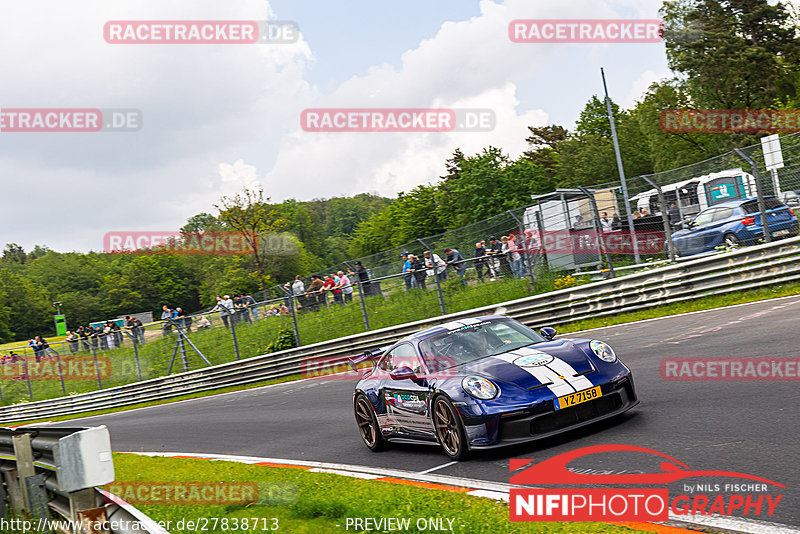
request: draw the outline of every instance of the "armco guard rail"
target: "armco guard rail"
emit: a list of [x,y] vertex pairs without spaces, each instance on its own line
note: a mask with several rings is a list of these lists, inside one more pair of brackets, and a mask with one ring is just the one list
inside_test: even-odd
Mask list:
[[0,408],[0,422],[29,421],[133,405],[138,403],[167,400],[188,394],[218,390],[225,387],[249,385],[302,373],[311,362],[324,360],[329,363],[343,360],[354,353],[388,344],[427,325],[433,325],[481,314],[491,313],[499,307],[505,308],[505,313],[530,326],[556,325],[587,318],[593,318],[646,309],[661,305],[686,301],[703,296],[714,295],[800,280],[800,237],[669,265],[629,275],[448,315],[386,328],[197,370],[82,394],[50,400],[22,403]]
[[99,530],[95,528],[81,529],[82,521],[84,526],[106,524],[112,534],[129,534],[134,532],[156,534],[164,531],[136,509],[112,501],[109,494],[97,487],[115,481],[109,433],[105,426],[87,428],[58,428],[50,427],[0,428],[0,469],[3,479],[0,489],[4,493],[0,499],[0,517],[7,517],[6,496],[15,518],[23,522],[28,515],[36,530],[81,532]]

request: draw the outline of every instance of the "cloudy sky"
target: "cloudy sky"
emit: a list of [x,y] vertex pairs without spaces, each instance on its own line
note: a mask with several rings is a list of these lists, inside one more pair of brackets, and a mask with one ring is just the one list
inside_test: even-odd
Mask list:
[[[125,230],[175,230],[197,212],[217,213],[213,206],[222,196],[258,182],[275,202],[293,197],[300,200],[368,192],[390,195],[437,179],[444,171],[444,160],[458,147],[470,155],[489,145],[499,146],[515,157],[526,149],[527,127],[554,123],[571,126],[589,97],[603,93],[599,67],[604,66],[612,98],[625,107],[633,106],[651,82],[669,76],[663,44],[514,44],[508,38],[508,23],[514,19],[590,18],[617,19],[657,19],[660,0],[407,0],[400,2],[301,0],[114,0],[28,0],[0,3],[0,108],[136,108],[142,111],[145,126],[136,132],[56,133],[0,133],[0,173],[3,185],[0,243],[17,242],[29,249],[38,243],[59,251],[100,250],[105,232]],[[302,37],[294,44],[222,45],[111,45],[103,39],[103,25],[110,20],[183,20],[288,20],[297,22]],[[299,118],[304,108],[489,108],[496,113],[496,128],[490,132],[405,133],[319,133],[302,131]]]

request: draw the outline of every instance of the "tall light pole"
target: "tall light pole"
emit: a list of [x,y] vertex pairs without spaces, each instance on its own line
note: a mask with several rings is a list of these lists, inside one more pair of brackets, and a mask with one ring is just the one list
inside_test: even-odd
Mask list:
[[640,258],[634,232],[633,218],[630,209],[629,198],[626,180],[617,136],[611,102],[609,97],[603,68],[601,66],[601,75],[603,82],[607,112],[610,123],[612,138],[615,150],[616,158],[623,196],[625,212],[628,223],[629,231],[631,235],[633,246],[635,263],[640,263]]

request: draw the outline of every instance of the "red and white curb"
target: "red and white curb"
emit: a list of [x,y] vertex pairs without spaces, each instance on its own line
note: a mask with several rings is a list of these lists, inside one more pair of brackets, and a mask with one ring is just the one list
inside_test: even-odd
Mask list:
[[[401,470],[333,463],[218,454],[167,452],[133,452],[128,454],[155,457],[163,457],[226,461],[269,467],[302,469],[317,473],[330,473],[345,476],[461,493],[467,495],[508,502],[511,485],[507,484],[442,475],[419,473]],[[708,529],[717,532],[753,534],[800,534],[800,530],[789,526],[766,522],[725,516],[678,516],[670,513],[670,521],[691,527],[692,530],[660,523],[636,522],[616,522],[611,524],[659,534],[697,534],[698,529]]]

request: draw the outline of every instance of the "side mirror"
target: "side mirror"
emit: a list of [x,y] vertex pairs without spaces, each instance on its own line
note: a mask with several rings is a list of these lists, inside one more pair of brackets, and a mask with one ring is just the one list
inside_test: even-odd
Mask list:
[[403,366],[390,372],[390,378],[393,380],[408,380],[406,379],[415,380],[418,378],[412,369],[406,366]]
[[547,341],[551,340],[557,335],[557,331],[555,328],[549,327],[545,327],[540,329],[540,333]]

